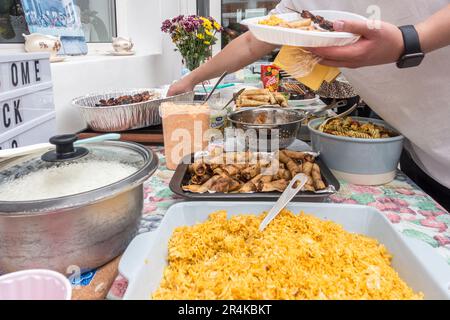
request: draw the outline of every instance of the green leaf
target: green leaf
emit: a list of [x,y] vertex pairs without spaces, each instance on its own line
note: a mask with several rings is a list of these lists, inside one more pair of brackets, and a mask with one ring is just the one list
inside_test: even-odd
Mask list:
[[433,247],[436,248],[440,245],[438,243],[435,239],[424,233],[416,230],[410,229],[404,229],[402,233],[407,236],[419,240],[423,241],[427,243]]
[[422,210],[437,211],[436,205],[434,201],[430,200],[423,200],[417,203],[418,208]]
[[157,197],[164,198],[171,198],[169,197],[173,196],[173,192],[168,188],[165,188],[160,190],[155,194]]
[[442,222],[450,226],[450,215],[448,214],[442,214],[444,215],[437,216],[436,219],[437,221]]
[[368,193],[364,193],[362,194],[355,194],[351,196],[351,198],[361,204],[367,205],[369,203],[375,202],[375,199],[373,195]]

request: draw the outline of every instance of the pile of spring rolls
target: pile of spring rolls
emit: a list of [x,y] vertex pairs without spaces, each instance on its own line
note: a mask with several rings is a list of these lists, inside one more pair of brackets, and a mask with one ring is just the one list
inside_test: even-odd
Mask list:
[[241,94],[236,101],[236,108],[247,107],[257,107],[267,105],[286,107],[288,107],[288,102],[286,97],[282,93],[276,92],[271,92],[267,89],[248,89]]
[[302,190],[313,192],[326,189],[321,173],[319,165],[315,162],[315,157],[310,153],[287,150],[280,150],[272,157],[268,157],[256,152],[229,152],[196,160],[194,163],[190,164],[188,169],[189,181],[187,185],[181,186],[184,191],[196,193],[216,192],[223,193],[243,193],[266,192],[283,192],[286,188],[292,178],[299,173],[303,173],[308,176],[308,181]]

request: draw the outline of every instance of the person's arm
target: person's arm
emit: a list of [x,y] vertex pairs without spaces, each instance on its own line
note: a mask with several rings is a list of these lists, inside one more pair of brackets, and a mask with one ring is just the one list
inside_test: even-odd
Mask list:
[[419,34],[422,50],[426,53],[445,47],[450,45],[450,4],[443,9],[439,11],[435,14],[423,22],[416,25],[416,28]]
[[260,41],[253,36],[249,31],[234,40],[210,60],[175,83],[169,88],[168,95],[171,96],[190,91],[199,83],[219,76],[225,71],[230,73],[238,70],[259,59],[273,51],[276,47],[276,46]]
[[[383,22],[380,23],[380,28],[371,28],[371,25],[365,22],[355,21],[336,21],[333,28],[337,31],[351,32],[361,35],[361,39],[353,45],[338,47],[314,48],[307,48],[312,52],[323,58],[321,64],[330,66],[354,68],[391,63],[396,62],[404,52],[403,38],[400,30],[395,26],[389,23]],[[450,4],[426,20],[415,26],[419,34],[422,50],[426,53],[450,45]]]

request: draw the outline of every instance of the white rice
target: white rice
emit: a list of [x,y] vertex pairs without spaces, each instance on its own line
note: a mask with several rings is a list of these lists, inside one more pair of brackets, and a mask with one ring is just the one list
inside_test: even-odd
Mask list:
[[96,160],[97,161],[81,162],[41,170],[34,172],[17,179],[10,182],[4,182],[0,187],[0,201],[27,201],[40,200],[60,197],[77,194],[93,190],[114,183],[131,175],[138,170],[134,167],[116,162]]

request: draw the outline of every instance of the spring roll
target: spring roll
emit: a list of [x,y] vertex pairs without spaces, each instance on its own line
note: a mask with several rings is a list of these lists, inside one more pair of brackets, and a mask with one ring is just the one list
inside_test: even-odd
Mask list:
[[297,160],[303,160],[307,154],[306,154],[303,152],[288,150],[283,150],[284,154],[292,159]]
[[270,92],[270,97],[269,95],[270,99],[270,104],[274,105],[277,104],[277,101],[273,93]]
[[309,162],[304,162],[302,165],[302,171],[305,175],[310,176],[313,168],[313,163]]
[[250,180],[261,173],[261,168],[259,164],[255,165],[250,166],[242,171],[241,171],[240,175],[243,180],[248,181]]
[[195,175],[200,176],[205,175],[207,172],[207,167],[205,163],[203,162],[194,162],[196,163],[192,164],[192,169],[195,174]]
[[311,25],[311,19],[303,19],[305,20],[301,20],[292,22],[288,22],[287,24],[289,28],[298,28],[307,27]]
[[258,184],[257,190],[260,192],[272,192],[274,191],[283,192],[289,184],[287,180],[282,179],[276,181],[266,182],[260,181]]
[[251,180],[243,185],[238,190],[239,193],[251,193],[256,191],[256,187],[255,185]]
[[239,169],[234,165],[227,165],[220,168],[223,168],[221,169],[228,173],[229,176],[237,176],[239,172]]
[[206,175],[200,176],[195,175],[191,177],[190,183],[196,185],[201,185],[208,181],[211,177],[212,176],[208,174],[204,174]]
[[257,101],[267,103],[271,102],[270,101],[270,95],[266,94],[268,95],[258,95],[246,96],[245,98],[249,100]]
[[265,102],[258,101],[247,98],[242,98],[240,102],[240,107],[245,107],[260,106],[266,104]]
[[290,172],[292,177],[301,172],[299,166],[289,157],[285,155],[284,150],[278,153],[279,157],[279,160],[286,165],[286,166]]
[[313,166],[312,173],[311,173],[315,189],[318,190],[322,190],[326,188],[326,186],[322,179],[320,168],[317,164],[314,164]]
[[267,95],[269,92],[269,90],[265,89],[247,89],[240,95],[243,96],[261,95]]
[[277,173],[273,176],[273,180],[282,180],[282,179],[286,180],[290,180],[292,178],[289,170],[282,168],[280,168]]
[[222,177],[219,176],[213,176],[213,177],[203,184],[201,185],[190,185],[184,186],[181,188],[185,191],[187,191],[195,193],[203,193],[207,192],[216,181]]
[[315,192],[315,189],[313,185],[306,184],[302,189],[302,191],[306,191]]

